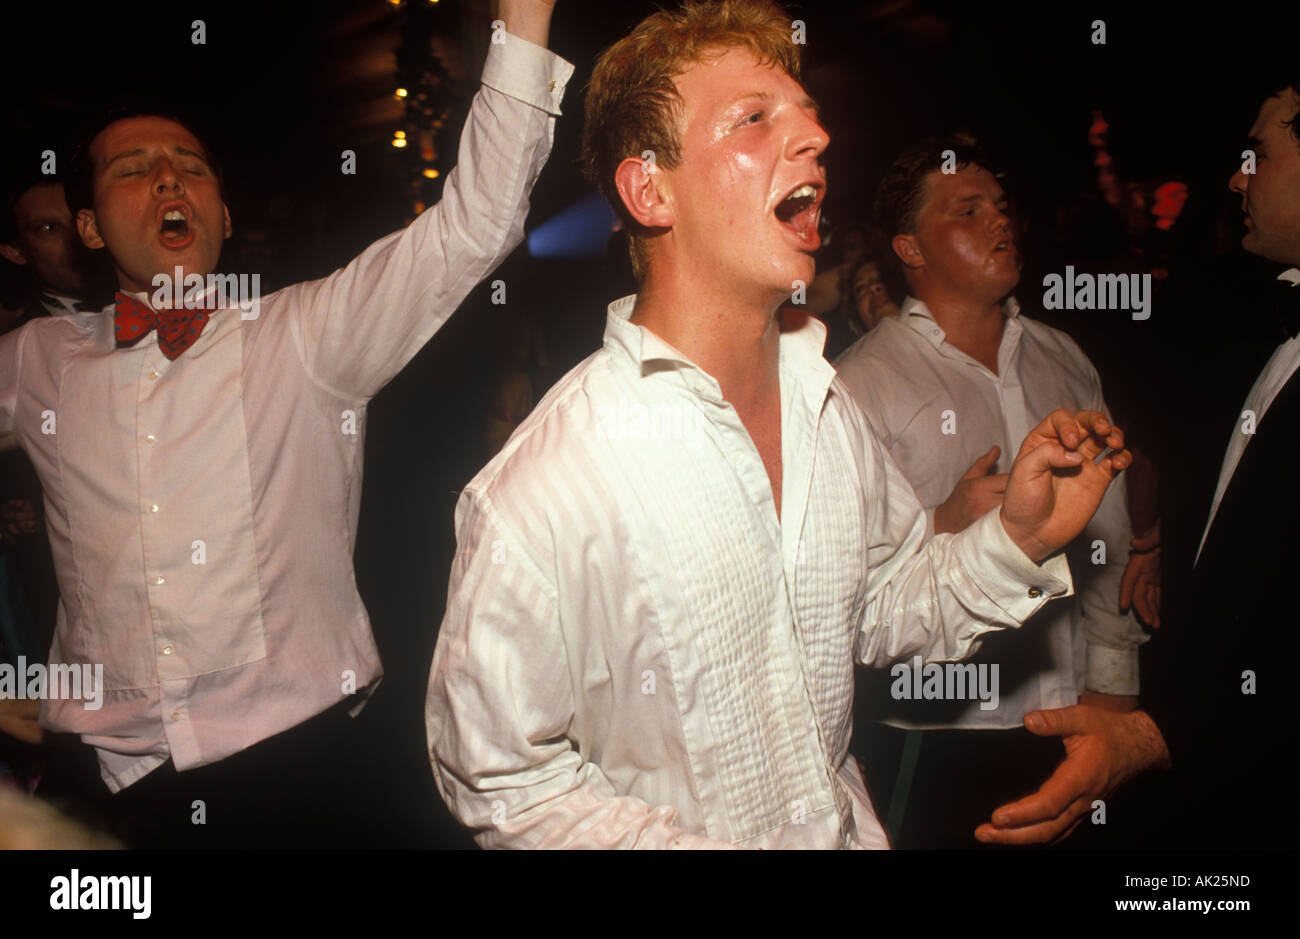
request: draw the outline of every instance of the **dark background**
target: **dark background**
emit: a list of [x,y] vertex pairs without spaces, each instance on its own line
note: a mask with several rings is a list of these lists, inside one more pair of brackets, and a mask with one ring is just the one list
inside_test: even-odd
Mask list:
[[[1111,150],[1125,178],[1150,182],[1178,177],[1192,192],[1181,226],[1179,263],[1188,269],[1208,260],[1241,267],[1239,199],[1225,188],[1263,94],[1260,72],[1295,42],[1294,24],[1256,6],[1218,7],[1212,15],[1182,4],[1060,3],[1026,5],[890,1],[863,3],[807,2],[789,7],[806,25],[805,83],[818,102],[833,141],[826,157],[830,188],[824,214],[829,224],[868,219],[872,194],[884,168],[902,147],[931,132],[967,128],[998,156],[1029,226],[1025,247],[1031,265],[1057,266],[1062,246],[1052,233],[1058,209],[1095,187],[1087,134],[1092,108],[1101,108],[1110,124]],[[35,160],[48,147],[64,159],[81,123],[127,95],[160,98],[208,139],[222,163],[235,234],[221,268],[256,257],[265,290],[325,275],[412,216],[408,156],[388,144],[400,120],[394,54],[410,11],[381,0],[268,3],[45,3],[6,7],[0,53],[5,161]],[[455,545],[452,515],[458,491],[487,459],[481,432],[502,314],[483,285],[412,364],[374,400],[369,416],[365,486],[356,559],[361,592],[371,613],[387,676],[362,718],[373,731],[370,753],[338,755],[373,767],[379,800],[403,808],[386,841],[400,847],[470,844],[445,811],[433,785],[424,743],[423,697]],[[622,260],[540,261],[521,247],[496,275],[508,283],[510,308],[524,308],[545,337],[549,364],[534,366],[538,392],[600,345],[606,303],[634,289]],[[554,150],[534,193],[530,230],[592,191],[577,169],[583,91],[596,54],[655,8],[652,3],[558,1],[550,47],[577,66],[557,124]],[[442,0],[433,11],[436,45],[451,78],[446,97],[453,110],[438,138],[438,165],[445,180],[486,48],[490,17],[485,4]],[[1181,309],[1157,302],[1150,331],[1170,356],[1210,335],[1231,311],[1211,306]],[[1132,332],[1112,332],[1085,344],[1109,384],[1131,379],[1144,365],[1106,348],[1125,345]],[[357,174],[339,172],[343,149],[356,151]],[[1121,394],[1138,399],[1150,375],[1131,380]],[[191,22],[205,20],[206,45],[191,44]],[[1106,45],[1092,44],[1093,20],[1105,21]],[[1222,219],[1237,225],[1225,247]],[[435,202],[440,181],[428,185],[427,201]]]

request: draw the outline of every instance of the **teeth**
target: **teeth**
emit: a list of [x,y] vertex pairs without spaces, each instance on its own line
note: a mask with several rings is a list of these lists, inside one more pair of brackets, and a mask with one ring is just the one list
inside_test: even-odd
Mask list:
[[792,192],[786,199],[796,198],[815,197],[816,191],[814,187],[810,184],[805,184]]
[[184,220],[185,216],[180,210],[172,210],[165,213],[164,220],[167,221]]

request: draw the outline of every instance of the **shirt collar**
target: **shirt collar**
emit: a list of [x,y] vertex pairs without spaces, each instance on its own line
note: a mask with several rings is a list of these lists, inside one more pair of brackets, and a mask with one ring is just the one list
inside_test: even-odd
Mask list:
[[[926,304],[922,301],[910,295],[905,298],[900,308],[899,319],[928,341],[936,348],[942,345],[946,337],[946,333],[939,325]],[[1021,312],[1019,304],[1014,296],[1008,296],[1003,304],[1003,314],[1009,320],[1016,320]]]
[[1278,275],[1278,280],[1287,281],[1293,286],[1300,284],[1300,268],[1292,267]]
[[[211,279],[211,275],[205,275],[205,286],[198,299],[194,303],[195,308],[214,308],[218,286],[215,280]],[[153,298],[158,291],[124,291],[119,288],[117,292],[135,298],[157,312],[171,307],[170,301],[173,297],[170,286],[166,295],[169,302],[158,307],[154,307]],[[228,303],[220,309],[238,309],[237,304],[231,303],[228,297]],[[188,288],[181,295],[188,295]],[[109,310],[114,309],[111,304]]]
[[62,295],[49,291],[41,291],[39,298],[41,305],[52,315],[74,315],[81,312],[76,308],[76,304],[85,302],[78,299]]
[[[648,329],[629,322],[636,300],[636,294],[623,297],[609,304],[604,341],[605,347],[616,355],[629,358],[639,366],[642,377],[658,372],[673,372],[689,390],[719,404],[724,400],[717,381],[673,346]],[[811,388],[824,394],[835,374],[835,369],[823,358],[827,329],[816,317],[804,314],[802,322],[791,318],[779,335],[779,352],[781,373],[792,377],[801,384],[812,383]]]

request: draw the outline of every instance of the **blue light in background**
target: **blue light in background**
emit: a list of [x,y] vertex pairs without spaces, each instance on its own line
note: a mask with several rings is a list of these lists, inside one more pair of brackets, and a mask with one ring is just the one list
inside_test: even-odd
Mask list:
[[527,246],[530,256],[537,258],[555,258],[571,260],[587,260],[604,258],[608,240],[616,225],[616,215],[599,191],[593,191],[541,224],[527,236]]

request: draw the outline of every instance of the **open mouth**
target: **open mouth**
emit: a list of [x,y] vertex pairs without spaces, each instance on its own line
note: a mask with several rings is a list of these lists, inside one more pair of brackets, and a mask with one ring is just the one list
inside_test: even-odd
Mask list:
[[810,183],[805,183],[794,190],[781,201],[774,210],[777,219],[800,239],[807,242],[810,250],[816,249],[820,240],[817,231],[819,211],[819,190]]
[[180,240],[187,236],[189,232],[188,221],[181,212],[174,210],[165,215],[161,229],[161,234],[165,240],[172,241]]
[[163,243],[169,247],[183,247],[187,245],[193,240],[194,234],[191,224],[191,214],[183,204],[174,204],[162,212],[158,224],[158,230],[159,236]]

